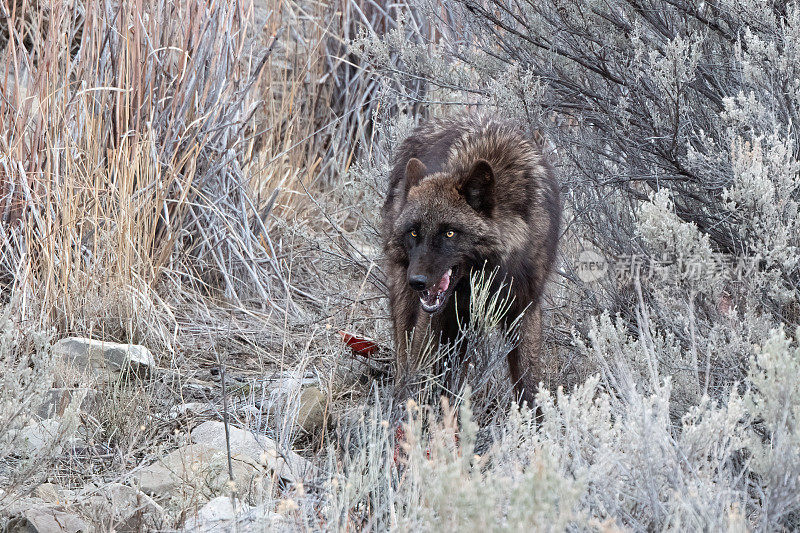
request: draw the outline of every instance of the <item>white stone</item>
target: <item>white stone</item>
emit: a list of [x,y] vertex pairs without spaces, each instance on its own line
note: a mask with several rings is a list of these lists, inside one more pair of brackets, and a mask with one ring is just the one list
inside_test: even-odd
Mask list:
[[[229,489],[229,477],[227,457],[226,453],[214,447],[203,444],[193,444],[184,446],[166,455],[150,465],[139,470],[136,475],[140,489],[145,493],[158,497],[166,497],[177,491],[204,491],[210,494],[224,492]],[[237,490],[244,495],[261,482],[264,476],[264,470],[255,460],[243,455],[238,455],[231,458],[231,464]]]
[[128,368],[141,377],[144,377],[155,368],[155,359],[148,349],[144,346],[132,344],[122,344],[86,338],[70,337],[58,341],[53,347],[54,354],[61,356],[80,372],[97,374],[101,370],[118,373]]
[[[315,467],[309,462],[292,450],[280,450],[275,441],[263,435],[257,435],[249,431],[229,425],[230,449],[232,456],[244,455],[253,458],[280,477],[296,483],[316,474]],[[225,427],[222,422],[214,421],[207,421],[196,427],[191,433],[191,438],[193,442],[226,451]]]
[[[47,419],[40,422],[33,423],[23,428],[19,435],[21,445],[24,452],[28,455],[33,455],[43,450],[48,446],[57,441],[61,430],[61,421],[58,419]],[[60,453],[60,447],[58,447]]]
[[37,505],[16,514],[7,522],[5,531],[12,533],[76,533],[89,531],[89,526],[83,519],[57,506],[43,505]]
[[224,525],[225,522],[232,522],[239,516],[250,511],[251,507],[238,500],[233,501],[230,496],[220,496],[212,499],[201,508],[196,515],[186,520],[184,527],[186,530],[209,529],[215,529]]

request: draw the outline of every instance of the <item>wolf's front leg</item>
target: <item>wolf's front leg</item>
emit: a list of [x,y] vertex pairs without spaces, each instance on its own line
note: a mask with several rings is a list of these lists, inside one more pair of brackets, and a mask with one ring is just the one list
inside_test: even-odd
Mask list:
[[541,305],[527,310],[521,320],[519,332],[520,340],[519,345],[508,354],[509,368],[518,402],[527,402],[529,407],[534,407],[534,400],[539,384],[544,379],[544,364],[542,356],[542,318]]

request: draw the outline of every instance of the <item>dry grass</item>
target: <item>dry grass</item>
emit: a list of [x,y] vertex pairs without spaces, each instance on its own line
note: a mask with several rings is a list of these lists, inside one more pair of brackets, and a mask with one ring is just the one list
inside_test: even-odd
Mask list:
[[[192,4],[184,5],[127,3],[116,10],[101,3],[53,4],[45,9],[35,5],[20,11],[41,29],[28,50],[22,47],[25,35],[9,41],[7,52],[2,118],[13,125],[3,143],[3,184],[6,221],[11,231],[3,242],[8,272],[13,274],[13,289],[37,294],[20,313],[45,325],[55,324],[64,329],[92,329],[92,324],[76,324],[73,317],[91,316],[91,299],[117,295],[134,309],[138,297],[159,306],[153,290],[166,273],[185,275],[200,286],[210,286],[218,275],[224,281],[213,285],[235,299],[240,291],[232,276],[237,270],[248,269],[256,292],[268,291],[256,274],[265,269],[265,258],[259,258],[255,231],[236,240],[222,238],[237,216],[239,225],[246,223],[257,207],[248,205],[247,185],[235,153],[246,150],[249,141],[240,131],[251,115],[248,93],[258,73],[239,59],[246,41],[239,12]],[[111,309],[111,318],[121,326],[107,334],[146,341],[152,333],[140,331],[132,312],[115,317]],[[79,27],[80,37],[67,38]],[[78,49],[69,54],[71,43]]]

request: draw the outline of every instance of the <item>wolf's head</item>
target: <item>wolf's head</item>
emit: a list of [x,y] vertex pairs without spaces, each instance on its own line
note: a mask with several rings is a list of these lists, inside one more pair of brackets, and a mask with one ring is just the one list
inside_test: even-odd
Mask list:
[[495,176],[491,165],[486,160],[478,160],[465,170],[440,172],[428,175],[426,167],[420,160],[413,158],[407,162],[405,179],[400,185],[399,198],[402,203],[393,227],[392,246],[398,259],[407,266],[407,281],[411,289],[418,292],[422,309],[429,313],[435,313],[442,308],[472,266],[480,266],[487,257],[487,249],[493,241],[489,224],[495,208]]

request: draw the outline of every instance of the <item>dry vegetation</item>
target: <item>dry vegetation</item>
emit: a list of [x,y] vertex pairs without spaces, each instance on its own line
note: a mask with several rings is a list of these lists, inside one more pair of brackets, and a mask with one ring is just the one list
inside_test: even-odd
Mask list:
[[[98,530],[187,528],[198,509],[215,496],[237,497],[251,507],[239,516],[238,530],[706,530],[793,529],[800,526],[800,332],[791,340],[798,318],[798,147],[796,137],[799,8],[793,4],[729,0],[718,2],[542,2],[536,7],[511,1],[256,0],[246,1],[1,0],[0,10],[0,274],[0,521],[56,489],[58,506]],[[515,336],[496,327],[497,302],[476,283],[475,319],[463,335],[478,363],[465,374],[443,379],[430,371],[413,401],[395,394],[391,381],[392,347],[380,253],[378,215],[391,149],[419,119],[467,107],[491,107],[543,137],[564,183],[566,215],[560,266],[546,303],[548,379],[539,395],[540,418],[511,404],[501,363]],[[94,504],[110,486],[139,487],[138,472],[185,445],[201,421],[220,420],[274,439],[281,453],[297,452],[316,467],[299,480],[269,475],[247,490],[223,477],[157,497],[158,512],[123,524],[113,506]],[[155,355],[156,368],[145,379],[123,374],[107,381],[73,375],[51,346],[68,335],[144,345]],[[648,272],[587,282],[577,275],[585,249],[613,258],[671,259]],[[41,409],[53,389],[71,391],[62,415],[34,440],[28,429],[42,425]],[[341,341],[340,330],[378,342],[375,354],[357,354]],[[309,423],[307,386],[313,389],[322,411]],[[449,353],[432,346],[430,369]],[[683,262],[718,268],[692,275]]]

